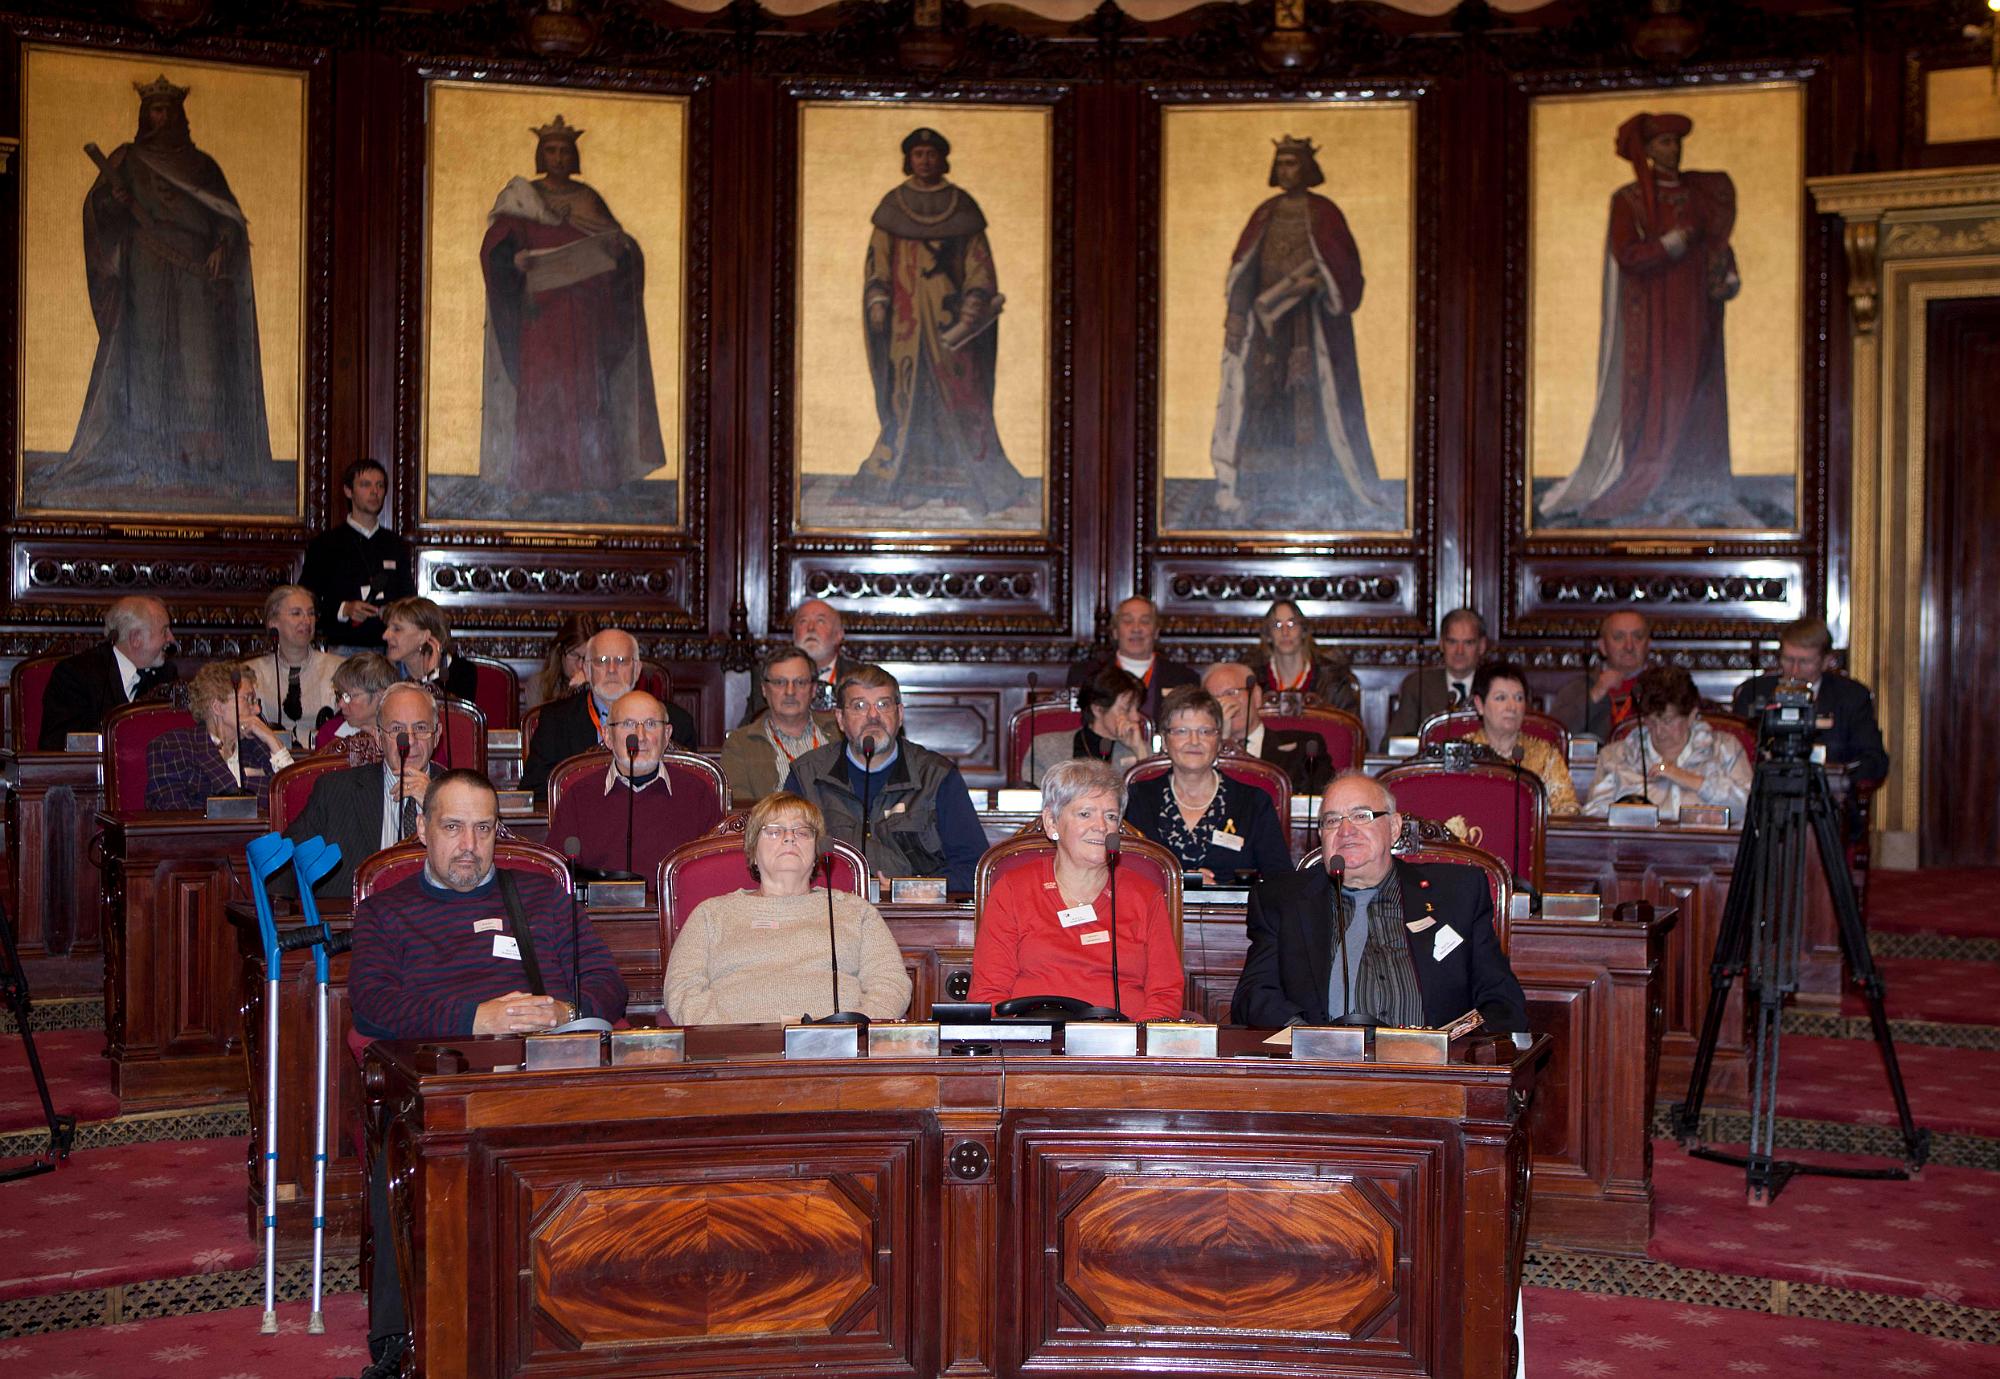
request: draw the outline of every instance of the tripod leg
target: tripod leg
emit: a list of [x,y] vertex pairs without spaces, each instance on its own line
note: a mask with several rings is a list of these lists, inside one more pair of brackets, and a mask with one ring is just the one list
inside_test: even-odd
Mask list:
[[11,918],[4,906],[0,904],[0,1001],[12,1016],[22,1040],[25,1057],[37,1089],[49,1135],[48,1151],[24,1166],[0,1174],[1,1183],[52,1171],[68,1157],[75,1138],[76,1117],[57,1113],[34,1037],[32,1025],[32,1002],[25,969],[21,964]]
[[1928,1129],[1919,1129],[1915,1124],[1885,1010],[1885,987],[1874,961],[1850,876],[1846,871],[1833,802],[1822,771],[1815,769],[1812,774],[1810,811],[1821,864],[1837,918],[1844,958],[1860,989],[1869,1014],[1873,1038],[1882,1057],[1905,1146],[1905,1164],[1913,1174],[1927,1161],[1930,1146]]
[[1753,790],[1752,810],[1746,822],[1734,865],[1735,882],[1729,890],[1710,968],[1710,994],[1684,1100],[1671,1108],[1670,1117],[1676,1139],[1686,1148],[1699,1142],[1699,1122],[1722,1022],[1736,975],[1744,969],[1751,925],[1751,914],[1759,887],[1751,883],[1758,874],[1762,850]]

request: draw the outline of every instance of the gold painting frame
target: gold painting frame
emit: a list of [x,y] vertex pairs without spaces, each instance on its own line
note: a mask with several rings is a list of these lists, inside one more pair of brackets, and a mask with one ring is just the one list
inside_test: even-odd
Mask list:
[[[1531,538],[1799,539],[1805,529],[1806,433],[1806,81],[1792,78],[1711,86],[1538,94],[1528,102],[1523,527]],[[1703,254],[1714,318],[1703,314],[1698,298],[1642,287],[1653,267],[1622,269],[1611,252],[1614,242],[1644,249],[1644,185],[1619,150],[1619,133],[1640,114],[1687,118],[1681,175],[1666,176],[1693,204],[1724,205],[1714,174],[1727,175],[1733,217],[1726,238],[1706,228],[1669,261],[1692,271]],[[1679,341],[1657,369],[1644,369],[1624,347],[1626,324],[1637,322],[1636,340],[1648,331],[1649,311],[1674,312],[1658,323]],[[1711,329],[1720,331],[1723,368],[1719,395],[1705,342]],[[1717,411],[1726,411],[1726,433],[1714,424]],[[1646,407],[1659,419],[1645,431]]]
[[[307,471],[324,451],[322,381],[313,378],[326,304],[312,262],[325,249],[325,213],[311,210],[323,171],[307,164],[316,107],[310,67],[132,54],[29,41],[21,44],[17,330],[14,510],[19,517],[162,520],[259,526],[296,524],[303,515]],[[177,136],[171,112],[158,128],[146,128],[149,109],[177,107],[183,117]],[[174,348],[157,344],[170,329]]]
[[[1059,231],[1055,204],[1057,113],[1048,101],[891,99],[811,95],[796,100],[792,300],[786,303],[792,331],[787,492],[791,534],[822,539],[864,533],[890,539],[1044,539],[1049,531],[1056,482],[1067,469],[1053,442],[1055,342]],[[930,130],[949,145],[942,176],[956,210],[945,256],[987,265],[988,275],[966,277],[1000,305],[967,335],[962,293],[929,303],[939,330],[894,343],[888,326],[870,335],[867,295],[879,291],[891,320],[910,305],[889,278],[867,278],[876,246],[916,240],[881,229],[883,210],[911,186],[902,143]],[[899,401],[887,379],[899,367],[952,391],[948,427],[924,416],[917,386]],[[955,348],[938,345],[954,328],[968,337]]]
[[[1420,95],[1327,95],[1300,99],[1162,99],[1159,109],[1158,361],[1154,390],[1152,499],[1160,538],[1295,544],[1347,539],[1407,541],[1413,534],[1422,456],[1417,400],[1421,356]],[[1325,180],[1302,187],[1305,198],[1332,204],[1311,214],[1320,285],[1259,328],[1254,282],[1282,193],[1275,181],[1280,140],[1298,140]],[[1275,381],[1258,360],[1286,331],[1298,331],[1311,381],[1300,389],[1288,436],[1252,434],[1259,415],[1273,412],[1254,403]],[[1340,301],[1323,280],[1343,248],[1359,257],[1358,305]],[[1250,321],[1240,338],[1232,332],[1239,318]]]
[[[691,509],[691,409],[698,399],[688,377],[693,222],[689,183],[696,129],[693,93],[549,86],[452,76],[426,77],[421,269],[423,379],[415,401],[419,434],[418,511],[425,528],[519,532],[526,538],[567,531],[686,532]],[[560,128],[581,163],[568,183],[588,193],[564,198],[548,192],[539,149],[548,131]],[[589,379],[551,348],[558,311],[599,346]],[[536,256],[544,287],[532,290],[524,270],[507,298],[487,270],[487,248],[496,260]],[[603,422],[560,427],[585,411],[565,402],[587,386],[601,386],[621,400]],[[507,217],[526,223],[524,247],[504,254]],[[536,338],[537,322],[551,325],[548,342]]]

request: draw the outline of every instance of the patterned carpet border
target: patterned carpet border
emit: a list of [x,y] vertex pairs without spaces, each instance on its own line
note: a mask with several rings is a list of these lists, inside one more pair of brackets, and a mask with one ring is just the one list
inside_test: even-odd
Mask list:
[[2000,962],[2000,939],[1967,937],[1929,932],[1891,932],[1873,931],[1868,936],[1870,950],[1877,959],[1886,957],[1965,961]]
[[[114,1287],[33,1296],[0,1303],[0,1338],[107,1325],[262,1305],[262,1267],[145,1281]],[[276,1271],[276,1296],[280,1302],[296,1302],[310,1298],[310,1260],[281,1261]],[[358,1260],[328,1260],[325,1265],[322,1290],[329,1295],[359,1291]]]
[[1962,1306],[1941,1298],[1918,1298],[1679,1267],[1652,1260],[1541,1247],[1528,1251],[1523,1284],[1582,1292],[1650,1298],[1663,1301],[1854,1323],[1903,1330],[1942,1339],[2000,1346],[2000,1311]]
[[[79,1124],[74,1146],[76,1150],[108,1148],[159,1141],[248,1138],[253,1132],[246,1103],[129,1114],[110,1120]],[[47,1147],[48,1135],[45,1127],[0,1133],[0,1160],[37,1156]]]
[[[102,995],[37,999],[33,1002],[31,1027],[37,1031],[100,1029],[104,1027],[104,1005]],[[18,1031],[12,1011],[0,1010],[0,1035],[13,1035]]]
[[[1906,1020],[1890,1020],[1891,1036],[1897,1043],[1989,1051],[2000,1051],[2000,1025],[1982,1025]],[[1790,1009],[1784,1013],[1782,1031],[1788,1035],[1865,1040],[1873,1040],[1873,1028],[1866,1016],[1845,1016],[1835,1013]]]
[[[1774,1125],[1781,1158],[1785,1149],[1807,1149],[1900,1160],[1905,1152],[1899,1131],[1893,1125],[1863,1124],[1777,1117]],[[2000,1139],[1968,1135],[1932,1133],[1930,1164],[2000,1171]],[[1712,1144],[1745,1144],[1750,1139],[1750,1117],[1747,1111],[1705,1108],[1700,1121],[1701,1139]],[[1650,1133],[1656,1139],[1675,1139],[1667,1104],[1656,1105]]]

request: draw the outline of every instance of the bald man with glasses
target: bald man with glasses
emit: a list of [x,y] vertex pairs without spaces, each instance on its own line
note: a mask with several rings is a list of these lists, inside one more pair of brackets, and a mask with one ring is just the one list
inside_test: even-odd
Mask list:
[[709,832],[720,820],[723,808],[713,792],[683,779],[678,790],[661,763],[671,735],[664,705],[649,693],[634,690],[615,701],[603,726],[600,742],[613,756],[603,774],[576,779],[566,788],[551,815],[548,836],[551,844],[585,866],[604,871],[632,871],[647,881],[650,892],[661,859],[685,842]]
[[[587,686],[542,710],[523,765],[521,787],[545,797],[549,773],[562,761],[600,745],[604,722],[616,701],[636,688],[643,668],[638,640],[622,629],[612,628],[598,632],[586,646]],[[691,751],[696,748],[696,730],[691,714],[669,703],[663,709],[672,730],[667,743],[672,750]],[[563,835],[550,833],[559,843]]]

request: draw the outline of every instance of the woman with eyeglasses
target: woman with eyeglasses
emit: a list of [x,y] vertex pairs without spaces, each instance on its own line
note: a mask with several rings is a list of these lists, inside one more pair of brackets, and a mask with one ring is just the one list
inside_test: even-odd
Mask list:
[[[1177,1019],[1183,1007],[1185,978],[1164,894],[1142,869],[1121,870],[1114,914],[1105,839],[1120,828],[1125,790],[1122,772],[1101,761],[1069,760],[1050,767],[1042,782],[1041,828],[1054,845],[1053,852],[1001,873],[993,882],[978,917],[969,1001],[994,1002],[1033,996],[1055,996],[1115,1009],[1131,1020]],[[1111,941],[1114,924],[1119,948],[1115,1002],[1112,988]]]
[[1283,693],[1296,693],[1320,703],[1358,715],[1360,711],[1359,685],[1345,657],[1316,646],[1311,625],[1295,602],[1279,600],[1271,604],[1261,621],[1259,647],[1245,660],[1268,697]]
[[665,973],[664,1005],[674,1024],[784,1023],[833,1013],[834,979],[829,970],[830,955],[836,964],[840,1009],[879,1019],[897,1019],[907,1011],[912,988],[899,948],[877,909],[860,896],[844,890],[833,891],[834,951],[829,955],[827,894],[815,871],[825,825],[821,810],[800,796],[777,790],[754,805],[745,824],[744,852],[755,887],[703,900],[673,940]]
[[572,613],[563,620],[551,642],[543,664],[532,683],[529,704],[536,705],[562,698],[587,684],[589,659],[588,643],[601,628],[595,616],[588,613]]
[[474,665],[456,656],[456,647],[441,607],[431,599],[419,596],[394,601],[384,611],[386,657],[397,666],[403,677],[469,702],[474,699],[478,677]]
[[1654,666],[1640,673],[1633,692],[1638,727],[1618,737],[1599,753],[1594,781],[1582,808],[1583,815],[1603,818],[1615,801],[1652,802],[1667,818],[1677,818],[1683,804],[1717,805],[1730,809],[1732,822],[1742,819],[1753,778],[1753,766],[1739,741],[1729,733],[1715,731],[1700,715],[1700,695],[1689,672],[1678,666]]
[[1173,691],[1163,704],[1161,722],[1170,769],[1165,775],[1130,785],[1125,816],[1141,833],[1176,853],[1185,872],[1199,872],[1205,883],[1235,884],[1241,871],[1271,878],[1292,868],[1283,826],[1269,795],[1258,787],[1229,779],[1216,769],[1225,717],[1217,700],[1202,689],[1189,687]]
[[238,665],[218,662],[204,666],[188,684],[188,705],[196,726],[171,729],[148,743],[145,803],[147,810],[202,810],[208,797],[247,791],[255,795],[261,811],[267,806],[272,775],[292,763],[285,741],[260,717],[255,679]]
[[346,659],[334,676],[336,715],[321,726],[315,738],[316,750],[344,753],[355,766],[380,761],[381,753],[374,729],[383,693],[398,680],[394,667],[383,657],[372,652],[359,654]]

